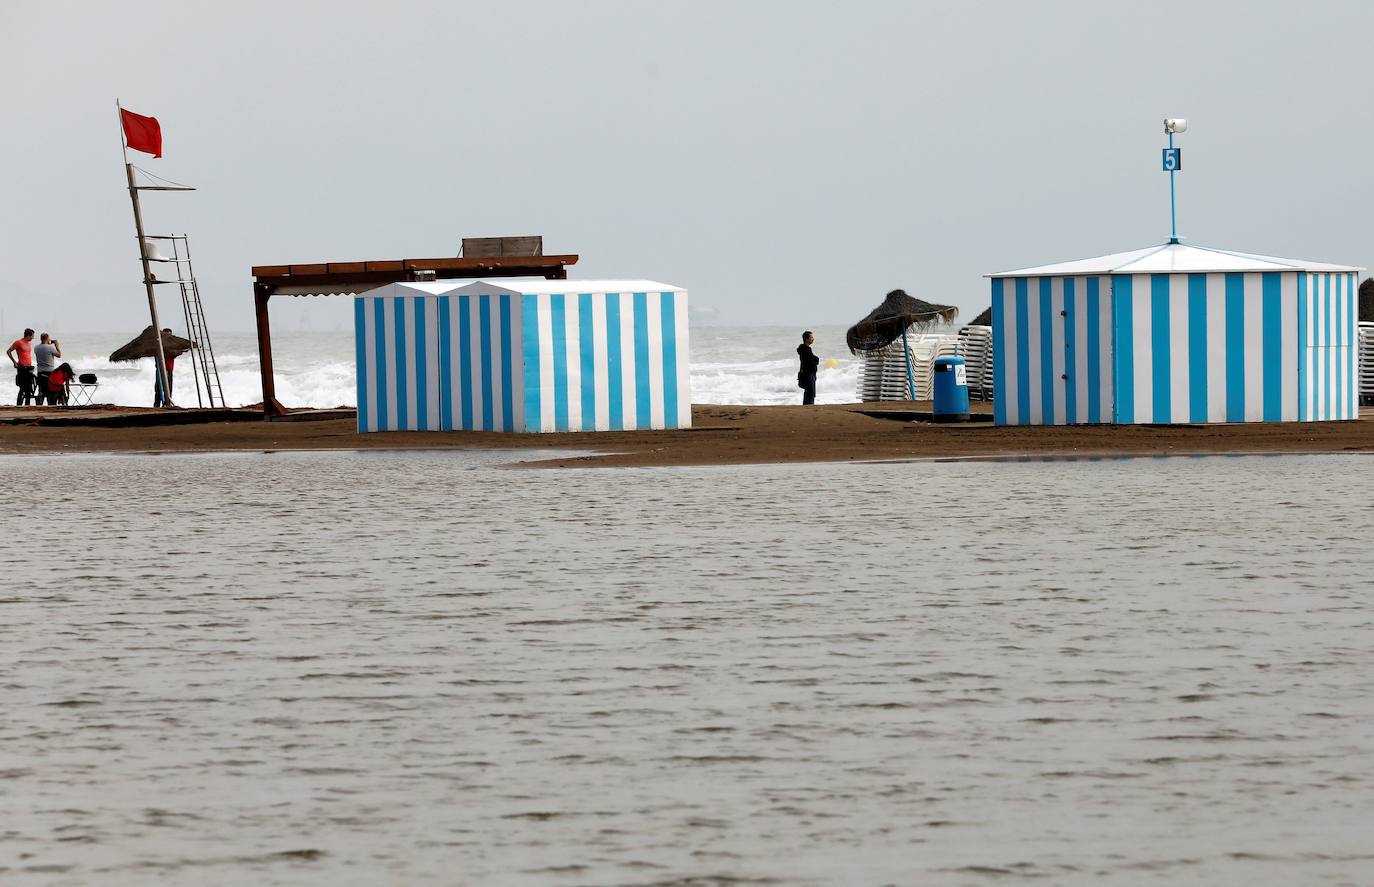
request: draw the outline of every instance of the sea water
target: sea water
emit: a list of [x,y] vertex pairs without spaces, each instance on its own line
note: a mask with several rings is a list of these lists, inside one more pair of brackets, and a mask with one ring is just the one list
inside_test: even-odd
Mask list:
[[[696,403],[747,404],[799,403],[802,395],[796,383],[800,329],[776,327],[727,327],[693,326],[690,336],[692,401]],[[351,331],[341,329],[330,332],[274,330],[273,349],[277,399],[287,406],[325,408],[356,405],[355,342]],[[99,333],[64,333],[59,336],[65,357],[79,373],[95,372],[101,384],[96,401],[120,405],[152,405],[153,361],[111,364],[107,356],[130,338],[127,333]],[[225,402],[232,407],[260,403],[262,398],[256,337],[251,333],[222,333],[211,339]],[[855,402],[862,363],[845,348],[843,326],[816,326],[816,351],[823,361],[818,377],[818,403]],[[191,354],[176,359],[173,382],[175,402],[184,407],[210,403],[203,391],[198,398]]]
[[1374,867],[1374,553],[1369,456],[1328,456],[510,471],[499,464],[542,454],[411,451],[137,456],[45,456],[0,458],[11,500],[0,520],[9,549],[0,598],[0,883],[21,885],[292,884],[708,885],[1055,884],[1368,884]]

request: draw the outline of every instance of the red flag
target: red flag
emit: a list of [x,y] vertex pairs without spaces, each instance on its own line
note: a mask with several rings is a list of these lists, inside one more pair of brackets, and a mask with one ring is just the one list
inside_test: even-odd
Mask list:
[[121,108],[120,112],[127,145],[131,149],[151,154],[159,159],[162,155],[162,138],[159,124],[156,118],[143,116]]

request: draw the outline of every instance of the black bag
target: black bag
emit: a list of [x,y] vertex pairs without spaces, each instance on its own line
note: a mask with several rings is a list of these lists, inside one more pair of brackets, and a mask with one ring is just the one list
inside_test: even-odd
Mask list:
[[92,373],[84,373],[79,376],[79,382],[82,384],[96,384],[98,380],[96,374]]
[[799,371],[797,378],[797,383],[799,388],[804,390],[807,387],[804,378],[805,374]]

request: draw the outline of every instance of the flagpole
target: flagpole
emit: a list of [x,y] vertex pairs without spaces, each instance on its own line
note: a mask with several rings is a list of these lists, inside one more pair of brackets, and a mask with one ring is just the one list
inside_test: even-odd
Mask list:
[[[132,164],[128,161],[127,144],[124,133],[123,116],[120,112],[120,137],[134,217],[144,279],[155,342],[156,354],[155,374],[163,394],[163,406],[170,406],[170,388],[166,370],[165,356],[161,334],[161,328],[158,316],[153,277],[151,272],[141,214],[141,207]],[[117,109],[122,110],[117,98]]]

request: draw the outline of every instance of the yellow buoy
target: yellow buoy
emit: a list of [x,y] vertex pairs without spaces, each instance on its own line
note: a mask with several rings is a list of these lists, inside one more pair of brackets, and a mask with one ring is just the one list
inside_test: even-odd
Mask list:
[[834,358],[829,358],[824,363],[825,368],[832,369],[839,367],[839,361]]

